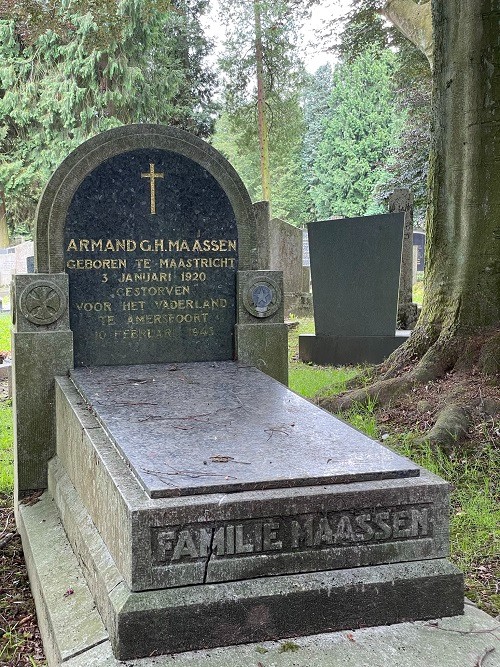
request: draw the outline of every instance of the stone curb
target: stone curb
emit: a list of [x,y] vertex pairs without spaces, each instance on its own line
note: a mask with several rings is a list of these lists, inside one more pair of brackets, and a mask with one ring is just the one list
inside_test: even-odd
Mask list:
[[[424,621],[350,631],[345,631],[259,644],[250,644],[119,662],[113,656],[106,632],[92,603],[92,598],[59,520],[55,505],[47,492],[36,505],[17,507],[18,526],[21,533],[49,667],[146,667],[166,667],[174,664],[178,667],[255,667],[260,664],[264,667],[383,667],[395,667],[470,667],[477,663],[487,667],[500,667],[500,624],[470,604],[466,605],[465,615],[436,621]],[[73,593],[64,596],[71,589]]]

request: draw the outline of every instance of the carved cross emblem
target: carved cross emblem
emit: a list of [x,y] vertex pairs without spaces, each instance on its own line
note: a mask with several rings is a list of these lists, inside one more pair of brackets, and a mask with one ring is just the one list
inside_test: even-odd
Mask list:
[[151,214],[156,214],[156,191],[155,182],[157,178],[164,178],[164,173],[155,173],[155,165],[152,163],[150,163],[150,168],[149,172],[141,173],[141,177],[150,179]]

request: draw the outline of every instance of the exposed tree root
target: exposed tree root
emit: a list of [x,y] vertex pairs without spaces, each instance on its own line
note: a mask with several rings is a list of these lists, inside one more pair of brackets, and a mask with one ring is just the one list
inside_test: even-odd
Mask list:
[[[474,382],[474,374],[488,373],[493,384],[500,383],[500,330],[484,332],[479,336],[465,338],[461,336],[439,336],[422,326],[408,342],[391,355],[386,362],[375,369],[375,375],[367,386],[355,388],[336,396],[320,399],[318,405],[332,412],[346,411],[357,405],[366,405],[373,402],[379,407],[391,405],[420,385],[426,385],[457,371],[470,374],[470,382]],[[471,424],[471,414],[473,410],[487,413],[496,412],[496,406],[490,400],[489,410],[485,409],[483,398],[473,400],[466,395],[462,396],[460,386],[451,390],[439,405],[444,405],[437,414],[434,425],[421,440],[431,443],[449,451],[458,443],[466,438]]]
[[343,394],[322,399],[318,401],[320,406],[332,412],[346,411],[356,405],[365,405],[371,402],[384,405],[389,404],[391,400],[412,389],[413,381],[408,373],[407,376],[398,377],[385,380],[380,380],[363,388],[355,389]]
[[440,411],[436,420],[435,424],[429,432],[417,442],[426,442],[432,445],[438,446],[446,452],[451,452],[455,444],[462,441],[467,437],[470,424],[471,424],[471,413],[469,409],[463,406],[456,404],[448,404]]
[[439,338],[439,331],[432,327],[427,326],[417,325],[407,343],[397,348],[379,368],[379,371],[383,379],[387,379],[398,376],[408,368],[408,366],[412,366],[430,350]]

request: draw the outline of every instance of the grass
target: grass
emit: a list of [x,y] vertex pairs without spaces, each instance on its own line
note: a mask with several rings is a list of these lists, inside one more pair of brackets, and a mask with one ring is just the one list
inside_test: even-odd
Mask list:
[[476,442],[473,450],[465,451],[457,457],[451,458],[425,444],[415,444],[416,434],[409,433],[402,437],[392,437],[385,441],[397,451],[415,462],[445,479],[451,484],[450,550],[451,559],[465,574],[468,597],[489,613],[496,616],[500,611],[500,595],[490,573],[499,568],[498,559],[500,552],[500,505],[498,501],[500,490],[500,450],[490,442]]
[[338,368],[307,365],[297,360],[298,356],[299,334],[314,333],[314,322],[312,318],[302,318],[298,327],[289,331],[289,387],[297,393],[307,398],[311,398],[321,389],[324,396],[326,391],[331,395],[345,390],[347,382],[360,373],[360,369],[356,367],[348,367]]
[[8,494],[12,493],[13,487],[13,445],[12,415],[11,400],[0,400],[0,494]]
[[419,278],[413,286],[413,301],[419,305],[421,306],[423,301],[423,278]]
[[[495,616],[500,613],[500,596],[494,582],[494,571],[499,568],[498,557],[500,550],[500,504],[498,500],[500,492],[500,450],[497,444],[480,435],[469,446],[454,457],[449,457],[425,444],[416,444],[418,433],[391,434],[388,424],[384,423],[383,430],[378,428],[376,404],[371,403],[366,406],[355,407],[341,415],[342,419],[374,439],[378,439],[382,432],[390,434],[388,438],[384,440],[384,444],[448,481],[452,487],[450,525],[451,559],[465,574],[468,596],[487,612]],[[343,391],[348,379],[369,369],[347,367],[328,367],[310,366],[297,360],[298,336],[302,333],[311,333],[313,321],[305,320],[290,334],[290,388],[306,397],[324,397]]]
[[0,351],[10,351],[11,345],[11,317],[10,313],[4,313],[0,315]]

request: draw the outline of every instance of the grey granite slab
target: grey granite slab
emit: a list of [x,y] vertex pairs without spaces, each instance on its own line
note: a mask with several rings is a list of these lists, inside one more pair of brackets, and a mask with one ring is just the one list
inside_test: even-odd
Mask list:
[[386,448],[292,392],[282,385],[254,368],[234,362],[203,362],[186,364],[162,364],[119,367],[78,368],[71,371],[72,379],[110,438],[125,458],[141,485],[152,498],[208,493],[305,486],[402,477],[419,476],[419,467]]

